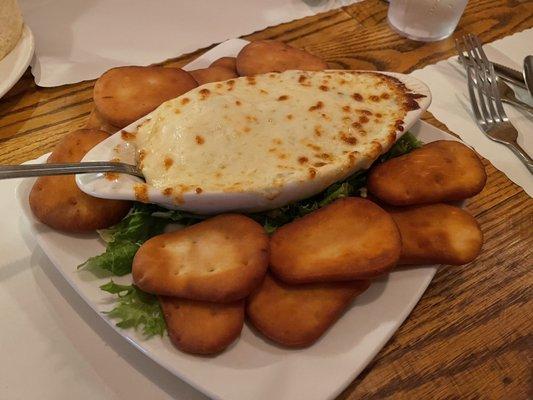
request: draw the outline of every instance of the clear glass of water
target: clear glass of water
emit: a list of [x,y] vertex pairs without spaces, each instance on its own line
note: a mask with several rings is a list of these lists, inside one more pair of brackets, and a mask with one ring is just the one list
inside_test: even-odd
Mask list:
[[388,12],[388,21],[391,28],[399,34],[414,40],[421,41],[437,41],[449,37],[455,29],[466,6],[468,0],[390,0]]

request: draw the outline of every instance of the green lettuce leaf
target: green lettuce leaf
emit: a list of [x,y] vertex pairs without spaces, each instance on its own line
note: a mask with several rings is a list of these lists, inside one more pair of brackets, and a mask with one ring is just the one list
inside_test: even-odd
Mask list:
[[151,204],[135,203],[131,211],[121,222],[105,231],[106,236],[110,237],[109,243],[128,242],[141,244],[151,237],[162,232],[168,223],[168,219],[162,218],[153,218],[153,213],[158,211],[159,207]]
[[418,139],[414,135],[409,132],[407,132],[393,145],[389,151],[381,156],[378,161],[380,163],[384,162],[388,160],[408,153],[422,146],[423,142]]
[[140,329],[143,335],[147,338],[157,335],[163,336],[166,327],[162,311],[156,296],[144,292],[134,285],[120,285],[112,281],[99,287],[109,293],[117,295],[117,304],[111,311],[105,312],[111,319],[118,319],[117,326],[125,329],[129,328]]
[[107,271],[114,275],[119,276],[125,275],[131,272],[131,267],[134,256],[140,246],[140,244],[127,241],[121,242],[109,242],[105,252],[99,255],[90,258],[84,263],[78,266],[78,268],[85,268],[90,269],[95,268],[99,268]]
[[166,226],[171,221],[167,218],[163,218],[153,217],[152,214],[160,209],[158,206],[136,203],[128,215],[118,224],[108,229],[100,231],[100,235],[107,241],[106,251],[102,254],[90,258],[84,263],[78,266],[78,268],[99,268],[107,271],[114,275],[121,276],[131,272],[131,267],[134,256],[140,246],[148,239],[163,232]]

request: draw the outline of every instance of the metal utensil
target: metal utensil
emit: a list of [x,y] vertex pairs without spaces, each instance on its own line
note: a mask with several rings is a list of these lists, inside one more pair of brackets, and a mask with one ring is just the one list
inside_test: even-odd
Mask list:
[[524,110],[533,115],[533,107],[522,101],[516,97],[515,93],[511,87],[500,79],[497,79],[497,84],[501,99],[504,102],[518,107]]
[[[500,96],[494,69],[488,60],[482,48],[478,38],[474,35],[469,34],[462,37],[462,41],[456,40],[456,48],[467,73],[469,95],[478,126],[491,140],[504,144],[515,153],[524,164],[533,175],[533,160],[517,142],[518,132],[510,122],[504,110]],[[464,56],[466,52],[468,59]],[[473,84],[475,79],[477,85]]]
[[[492,61],[489,61],[492,65],[497,76],[506,82],[507,82],[525,89],[527,89],[527,87],[522,73],[516,70],[506,66],[497,63]],[[468,56],[464,55],[465,58],[468,59]]]
[[[533,107],[517,98],[514,91],[508,84],[504,82],[504,79],[499,79],[502,77],[497,74],[496,65],[492,63],[494,67],[495,73],[498,75],[497,80],[498,87],[501,99],[503,102],[519,107],[533,115]],[[474,84],[477,85],[477,82],[474,78]],[[469,62],[468,57],[465,57]],[[525,84],[522,85],[525,87]]]
[[144,179],[142,172],[137,166],[118,162],[84,162],[80,163],[69,163],[47,164],[19,165],[0,165],[0,179],[7,179],[29,177],[53,175],[65,175],[91,173],[106,172],[112,172],[123,173],[136,176]]
[[533,55],[529,55],[525,57],[524,62],[524,67],[523,76],[528,90],[531,95],[533,96]]

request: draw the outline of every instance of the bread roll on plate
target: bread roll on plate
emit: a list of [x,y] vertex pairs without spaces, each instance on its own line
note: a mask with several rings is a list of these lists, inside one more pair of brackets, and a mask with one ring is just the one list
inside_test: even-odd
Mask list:
[[[29,205],[36,218],[45,224],[55,229],[67,232],[80,233],[88,232],[109,227],[119,222],[128,212],[131,206],[130,202],[126,201],[102,199],[90,196],[81,191],[76,184],[74,175],[63,175],[59,176],[44,176],[37,179],[29,195]],[[81,129],[66,135],[57,145],[48,159],[47,163],[58,163],[79,162],[88,151],[97,144],[110,136],[107,132],[91,129]]]
[[291,347],[306,347],[315,342],[339,318],[355,297],[365,291],[370,285],[369,281],[357,281],[330,283],[321,283],[298,285],[289,285],[281,282],[268,274],[259,288],[248,299],[246,311],[248,319],[256,329],[270,339],[280,344]]
[[113,68],[104,73],[95,83],[93,96],[97,110],[106,121],[112,125],[122,128],[130,124],[153,110],[162,103],[184,93],[197,86],[196,82],[190,74],[180,69],[155,66],[147,67],[130,66]]
[[211,355],[221,352],[238,338],[242,329],[244,321],[244,301],[223,304],[189,300],[172,297],[158,296],[171,342],[180,350],[188,353],[204,355]]
[[461,142],[440,140],[426,144],[422,147],[402,156],[394,158],[373,168],[370,172],[367,185],[369,192],[385,203],[398,206],[436,203],[462,200],[473,196],[481,192],[486,182],[486,174],[483,164],[475,152]]
[[288,70],[297,70],[318,71],[328,69],[327,63],[321,59],[303,50],[298,49],[281,42],[270,40],[262,40],[249,43],[239,53],[236,60],[236,67],[240,76],[248,76],[270,72],[282,72]]
[[266,271],[268,262],[268,238],[262,226],[244,215],[226,214],[217,216],[183,229],[153,237],[142,245],[135,256],[132,267],[132,274],[135,284],[144,291],[160,295],[172,296],[197,300],[216,302],[230,302],[244,298],[260,283]]
[[237,73],[230,69],[220,66],[212,66],[208,68],[194,70],[189,72],[200,86],[206,83],[222,81],[238,77]]
[[444,264],[461,265],[473,261],[481,251],[483,240],[482,232],[478,223],[467,211],[451,205],[439,203],[438,204],[404,207],[387,208],[398,227],[402,238],[402,247],[399,264],[421,265],[430,264]]
[[210,64],[210,68],[215,66],[219,67],[223,67],[237,73],[236,66],[236,58],[234,57],[221,57]]
[[349,197],[337,200],[331,204],[309,214],[277,229],[272,236],[270,246],[271,251],[270,264],[271,271],[280,279],[288,283],[334,282],[368,278],[385,274],[393,268],[399,259],[401,248],[400,234],[393,220],[387,212],[371,201],[360,198]]

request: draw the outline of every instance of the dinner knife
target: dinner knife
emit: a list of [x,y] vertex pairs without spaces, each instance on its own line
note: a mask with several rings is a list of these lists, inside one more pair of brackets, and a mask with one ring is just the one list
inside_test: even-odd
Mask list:
[[524,78],[522,73],[506,66],[493,62],[492,63],[496,74],[503,79],[508,81],[516,85],[528,89],[525,83]]

